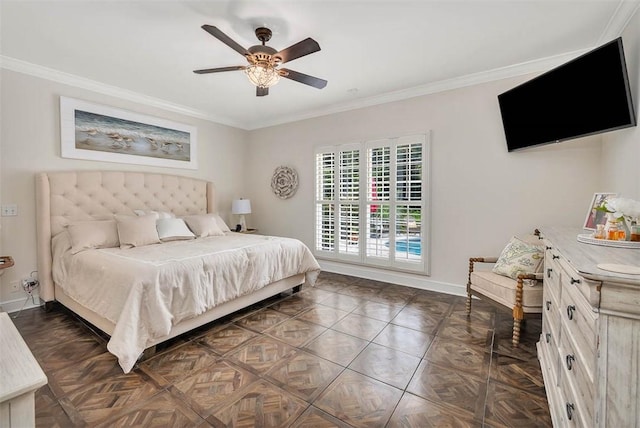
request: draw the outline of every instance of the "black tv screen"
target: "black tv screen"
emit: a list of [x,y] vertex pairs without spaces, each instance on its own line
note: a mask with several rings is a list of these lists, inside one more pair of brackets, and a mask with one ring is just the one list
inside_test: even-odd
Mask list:
[[498,99],[501,113],[508,151],[544,144],[635,126],[636,121],[623,51],[622,39],[618,38],[571,61],[499,95]]

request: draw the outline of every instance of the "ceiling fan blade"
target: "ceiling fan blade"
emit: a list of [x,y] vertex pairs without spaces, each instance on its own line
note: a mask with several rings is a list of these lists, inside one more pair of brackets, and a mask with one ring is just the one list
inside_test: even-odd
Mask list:
[[247,67],[244,66],[231,66],[227,67],[223,67],[206,69],[194,70],[193,72],[197,74],[204,74],[222,72],[230,71],[243,70]]
[[315,52],[320,51],[320,46],[316,41],[311,38],[308,38],[280,51],[273,55],[273,56],[281,59],[280,64],[285,63]]
[[219,40],[239,53],[244,56],[250,53],[244,48],[216,27],[206,24],[201,27],[210,34]]
[[265,96],[269,94],[269,88],[266,88],[256,87],[256,96],[261,97],[261,96]]
[[319,89],[325,88],[328,82],[326,80],[311,76],[295,71],[288,69],[282,68],[278,70],[285,73],[281,73],[281,76]]

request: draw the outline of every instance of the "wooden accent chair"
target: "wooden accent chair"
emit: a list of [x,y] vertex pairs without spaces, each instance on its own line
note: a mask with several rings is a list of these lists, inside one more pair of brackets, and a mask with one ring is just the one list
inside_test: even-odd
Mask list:
[[[466,310],[468,315],[471,315],[472,296],[477,296],[501,307],[505,307],[511,310],[513,315],[513,328],[512,345],[517,348],[519,345],[522,322],[525,317],[540,317],[542,313],[543,298],[542,290],[543,286],[542,282],[543,278],[542,267],[538,269],[540,273],[526,273],[518,274],[516,279],[495,273],[490,270],[474,270],[475,263],[494,263],[498,262],[498,257],[474,257],[469,259],[469,272],[468,276]],[[536,245],[543,245],[537,228],[533,234],[523,238],[525,242]],[[536,285],[531,286],[526,284],[527,280],[537,280]]]

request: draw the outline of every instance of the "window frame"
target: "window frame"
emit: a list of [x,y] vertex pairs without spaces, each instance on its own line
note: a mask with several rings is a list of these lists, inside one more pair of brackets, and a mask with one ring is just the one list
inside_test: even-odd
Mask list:
[[[381,267],[385,269],[430,275],[430,250],[431,246],[430,223],[431,216],[430,201],[430,132],[422,133],[337,145],[317,147],[314,151],[314,243],[313,252],[317,258],[345,262],[364,266]],[[359,198],[357,202],[359,209],[358,250],[357,254],[340,252],[340,205],[352,203],[350,199],[340,200],[340,152],[359,150],[359,169],[358,173],[359,187]],[[421,249],[421,258],[420,262],[404,260],[396,258],[396,213],[399,205],[419,205],[421,218],[420,225]],[[397,157],[398,147],[413,143],[422,143],[421,172],[421,198],[418,202],[410,199],[402,202],[397,196],[397,178],[398,170]],[[369,176],[368,154],[370,149],[390,147],[389,198],[383,201],[370,199],[368,182],[373,176]],[[372,205],[389,205],[389,225],[393,233],[389,233],[389,257],[368,255],[367,247],[372,239],[368,223],[369,218],[369,210]],[[334,160],[334,183],[333,200],[319,199],[318,155],[333,152]],[[318,247],[319,227],[319,208],[323,204],[333,204],[333,217],[334,243],[331,251],[323,250]]]

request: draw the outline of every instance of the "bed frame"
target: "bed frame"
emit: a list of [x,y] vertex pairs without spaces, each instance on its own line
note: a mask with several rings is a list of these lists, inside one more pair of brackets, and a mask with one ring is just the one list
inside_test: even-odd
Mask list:
[[[58,284],[54,284],[52,276],[52,260],[51,239],[65,228],[71,221],[109,219],[115,214],[135,215],[134,210],[169,211],[179,216],[217,212],[215,201],[215,187],[212,182],[181,176],[139,172],[101,171],[42,172],[36,176],[37,240],[37,265],[40,284],[40,298],[44,300],[46,308],[50,308],[55,300],[107,334],[112,335],[116,325],[99,314],[88,309],[66,295]],[[148,348],[253,304],[288,290],[299,291],[306,278],[303,273],[270,284],[252,293],[224,303],[196,317],[184,320],[173,326],[169,334],[148,344]]]

